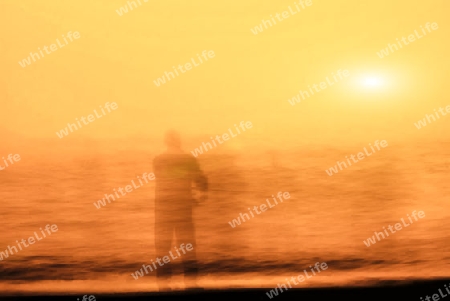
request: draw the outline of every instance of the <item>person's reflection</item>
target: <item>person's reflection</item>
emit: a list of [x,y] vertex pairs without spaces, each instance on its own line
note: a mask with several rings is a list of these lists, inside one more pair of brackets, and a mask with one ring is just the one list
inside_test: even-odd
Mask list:
[[[165,135],[165,143],[167,150],[163,154],[156,156],[153,162],[153,168],[156,182],[155,195],[155,247],[157,257],[161,258],[168,255],[171,250],[172,239],[174,232],[177,242],[176,246],[178,247],[182,244],[192,244],[193,250],[185,254],[181,255],[184,271],[184,276],[186,288],[198,288],[196,281],[198,270],[196,259],[196,240],[192,212],[195,203],[192,193],[192,185],[195,184],[200,191],[207,191],[208,185],[206,178],[200,169],[197,160],[192,156],[183,152],[181,148],[181,143],[179,134],[175,130],[170,130]],[[157,283],[160,290],[170,290],[170,280],[172,272],[170,262],[157,269]],[[207,198],[204,194],[203,198]]]

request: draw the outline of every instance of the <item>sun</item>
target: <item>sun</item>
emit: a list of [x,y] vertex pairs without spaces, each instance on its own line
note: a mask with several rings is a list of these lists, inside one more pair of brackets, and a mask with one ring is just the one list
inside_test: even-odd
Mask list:
[[383,86],[383,80],[379,77],[369,76],[371,77],[366,77],[362,79],[362,85],[368,88],[372,88],[379,87]]
[[373,96],[378,97],[382,95],[386,96],[387,94],[397,93],[401,91],[400,86],[401,86],[399,81],[402,77],[401,76],[392,74],[392,72],[388,72],[384,70],[373,69],[368,71],[362,70],[356,70],[346,84],[346,88],[350,91],[364,97]]

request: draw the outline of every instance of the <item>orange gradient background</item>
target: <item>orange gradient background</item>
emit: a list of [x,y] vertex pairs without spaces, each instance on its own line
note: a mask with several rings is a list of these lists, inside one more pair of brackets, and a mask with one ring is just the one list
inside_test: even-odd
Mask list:
[[[66,291],[83,292],[90,288],[100,291],[154,290],[154,279],[137,283],[129,275],[153,256],[153,183],[99,210],[91,204],[144,172],[152,172],[152,158],[163,150],[163,133],[171,127],[181,131],[184,149],[187,153],[242,121],[251,121],[254,127],[197,158],[211,181],[210,200],[196,211],[199,245],[198,256],[206,271],[201,280],[204,287],[271,286],[289,276],[297,275],[314,261],[361,262],[348,269],[330,263],[329,274],[301,284],[305,286],[343,284],[384,279],[429,278],[449,275],[448,220],[450,117],[443,117],[418,130],[414,124],[440,107],[450,106],[448,87],[450,64],[449,20],[450,2],[442,0],[418,1],[312,0],[313,5],[256,35],[250,29],[295,4],[293,0],[267,1],[149,1],[121,16],[116,13],[127,1],[0,1],[0,83],[0,157],[19,153],[22,160],[0,172],[4,235],[0,240],[0,251],[49,223],[58,225],[58,233],[0,262],[5,276],[0,281],[3,291]],[[233,230],[227,223],[250,205],[258,205],[277,191],[289,191],[293,199]],[[424,210],[427,217],[390,238],[368,248],[361,241],[415,210]],[[390,146],[331,177],[324,171],[349,154],[356,154],[376,140],[387,140]],[[118,103],[118,109],[60,139],[55,133],[82,116],[87,116],[107,102]],[[293,106],[287,101],[312,84],[318,84],[340,69],[349,71],[351,76]],[[215,57],[158,87],[152,82],[177,65],[186,63],[205,50],[214,50]],[[440,28],[381,59],[376,53],[429,22],[437,22]],[[80,33],[80,38],[23,68],[17,63],[44,46],[48,46],[70,31]],[[227,259],[245,270],[242,274],[233,270],[215,271]],[[379,87],[366,87],[358,83],[369,77],[379,78],[384,84]],[[27,273],[28,266],[41,267],[45,272],[36,276]],[[52,270],[50,263],[63,263],[65,272]],[[382,267],[373,263],[382,258],[387,259]],[[13,277],[7,271],[21,270]]]

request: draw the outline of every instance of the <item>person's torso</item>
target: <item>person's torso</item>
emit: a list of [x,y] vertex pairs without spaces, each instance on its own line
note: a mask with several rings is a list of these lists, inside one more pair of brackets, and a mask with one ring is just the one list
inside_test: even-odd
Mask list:
[[190,200],[192,199],[192,183],[196,169],[196,163],[195,158],[185,154],[162,154],[164,155],[157,156],[154,161],[155,185],[155,192],[156,200]]

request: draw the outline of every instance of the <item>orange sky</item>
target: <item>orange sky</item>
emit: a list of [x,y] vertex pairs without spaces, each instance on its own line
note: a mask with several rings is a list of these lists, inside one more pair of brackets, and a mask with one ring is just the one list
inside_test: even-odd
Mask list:
[[[450,4],[443,0],[421,1],[398,0],[362,1],[358,0],[328,1],[313,0],[313,5],[255,36],[250,30],[263,20],[294,5],[294,1],[189,1],[150,1],[119,17],[115,10],[127,4],[125,0],[95,1],[81,0],[68,4],[57,1],[50,1],[22,4],[14,0],[3,0],[0,6],[2,107],[0,111],[0,130],[3,145],[34,138],[59,141],[55,133],[77,118],[87,115],[108,101],[117,103],[120,109],[70,134],[61,144],[66,146],[84,139],[143,139],[160,136],[169,127],[179,128],[187,137],[222,134],[241,120],[252,122],[254,126],[245,139],[271,143],[300,144],[304,141],[328,144],[342,140],[365,144],[376,139],[400,140],[418,135],[429,137],[443,137],[450,126],[450,116],[432,130],[417,131],[412,124],[437,108],[450,104],[447,90],[450,62],[447,57],[450,52],[448,17]],[[287,101],[309,85],[320,82],[339,69],[349,69],[351,77],[294,106]],[[214,50],[214,58],[159,87],[152,82],[175,65],[184,64],[204,50]],[[439,29],[382,59],[375,54],[398,38],[409,35],[427,22],[438,22]],[[50,45],[69,31],[79,31],[80,38],[24,68],[17,63],[44,45]],[[383,89],[368,89],[351,85],[355,81],[374,74],[386,81],[390,86]]]

